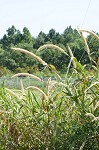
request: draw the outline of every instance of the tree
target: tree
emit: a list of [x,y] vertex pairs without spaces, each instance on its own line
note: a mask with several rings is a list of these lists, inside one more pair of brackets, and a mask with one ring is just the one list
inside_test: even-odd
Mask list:
[[15,45],[17,45],[17,44],[22,42],[23,38],[22,40],[23,37],[21,36],[23,36],[21,32],[18,30],[16,30],[15,41]]
[[5,34],[1,40],[0,44],[1,42],[2,45],[3,50],[4,49],[8,49],[7,48],[9,44],[7,35]]
[[7,35],[6,33],[1,40],[1,43],[3,47],[3,49],[8,50],[9,48],[9,46],[10,48],[13,43],[15,46],[16,42],[16,31],[17,31],[15,27],[13,26],[11,27],[10,27],[5,31],[7,31]]
[[35,40],[34,48],[38,49],[41,45],[45,44],[47,40],[46,38],[47,38],[45,33],[41,31],[38,35],[36,39]]
[[23,40],[24,42],[29,44],[32,43],[32,39],[33,41],[30,31],[27,29],[29,28],[24,27],[23,30],[23,36],[22,34]]
[[[99,42],[96,38],[91,35],[90,34],[87,38],[87,40],[90,50],[91,56],[94,60],[95,61],[97,62],[99,55]],[[99,35],[98,32],[97,35]]]
[[[20,67],[24,69],[25,68],[27,68],[27,66],[33,67],[38,65],[38,63],[31,58],[26,55],[19,52],[13,52],[15,51],[11,50],[11,47],[18,47],[29,50],[30,51],[34,53],[36,52],[36,48],[37,49],[42,45],[46,44],[47,43],[51,43],[59,46],[65,50],[68,54],[68,52],[67,46],[69,45],[72,50],[74,55],[77,59],[79,61],[83,64],[88,64],[90,63],[86,50],[84,43],[80,35],[76,29],[72,29],[72,27],[70,26],[66,28],[62,34],[60,34],[53,29],[50,29],[47,35],[45,33],[41,31],[36,38],[32,37],[30,31],[25,26],[23,29],[23,33],[22,33],[13,26],[7,29],[7,32],[0,41],[0,66],[6,67],[7,68],[13,71]],[[66,70],[70,60],[71,59],[67,56],[66,56],[60,52],[55,50],[56,49],[48,49],[47,47],[47,49],[40,53],[38,55],[49,64],[50,64],[54,65],[57,69],[58,70]],[[87,40],[91,53],[92,58],[97,62],[97,61],[99,54],[99,42],[91,35],[90,34],[87,38]]]
[[11,28],[8,28],[7,32],[8,42],[10,44],[15,44],[15,39],[16,29],[14,25],[13,24]]
[[57,42],[56,35],[56,31],[54,29],[50,29],[48,35],[47,34],[48,41],[49,41],[54,44],[58,43]]

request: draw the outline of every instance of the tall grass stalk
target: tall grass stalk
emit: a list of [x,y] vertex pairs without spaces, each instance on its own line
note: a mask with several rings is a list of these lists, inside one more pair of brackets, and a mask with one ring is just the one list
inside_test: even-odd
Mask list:
[[25,95],[25,91],[22,80],[20,80],[20,84],[21,90],[23,95]]
[[99,36],[93,32],[91,31],[81,29],[78,31],[82,32],[86,32],[92,35],[98,40],[99,40]]
[[58,46],[56,45],[50,44],[46,44],[44,45],[39,48],[38,48],[37,52],[39,52],[43,50],[44,49],[50,48],[51,49],[55,49],[61,52],[62,53],[63,53],[68,56],[68,54],[64,51],[66,50],[64,50]]
[[83,40],[86,47],[86,51],[87,51],[89,59],[91,60],[90,54],[90,50],[86,40],[84,36],[83,35],[82,31],[78,28],[78,30]]
[[44,96],[46,100],[48,100],[48,96],[39,88],[35,86],[30,86],[25,89],[32,89],[37,91],[41,93],[42,95],[43,93],[43,97]]
[[74,70],[76,68],[76,64],[74,58],[75,58],[72,51],[70,47],[68,45],[68,49],[70,56],[70,61],[68,65],[67,70],[65,77],[64,83],[66,83],[67,78],[70,68],[72,62],[73,65]]
[[68,49],[71,59],[72,63],[74,68],[76,68],[76,64],[74,59],[74,55],[73,55],[72,51],[68,45]]
[[27,50],[20,48],[12,48],[12,50],[14,50],[19,51],[28,55],[35,59],[39,62],[45,66],[47,66],[47,63],[40,58],[40,57],[36,55],[32,52],[30,52]]
[[[1,150],[30,150],[34,149],[43,150],[65,150],[63,149],[70,150],[99,150],[99,134],[98,130],[99,122],[99,109],[98,111],[99,103],[98,104],[99,96],[99,88],[98,75],[98,71],[91,70],[90,72],[85,69],[74,57],[72,52],[70,48],[68,47],[71,58],[69,63],[67,72],[66,76],[66,80],[65,84],[63,79],[56,81],[50,77],[48,80],[42,80],[44,86],[40,88],[36,86],[29,86],[26,88],[23,87],[22,80],[21,83],[21,90],[17,90],[13,89],[13,90],[6,88],[4,84],[0,87],[0,146]],[[37,56],[30,52],[26,50],[18,48],[14,48],[14,49],[27,54],[31,56],[38,61],[44,65],[51,69],[58,75],[57,71],[53,65],[49,65]],[[14,77],[23,76],[23,75],[31,77],[39,82],[41,79],[36,76],[29,74],[20,73],[13,76]],[[71,73],[72,69],[70,67],[73,62],[73,70],[77,71]]]
[[32,74],[26,73],[20,73],[13,75],[12,78],[14,77],[27,76],[28,76],[36,80],[41,81],[42,81],[40,78]]
[[96,66],[97,64],[92,58],[90,53],[90,49],[87,43],[86,39],[83,35],[83,32],[86,32],[92,35],[98,40],[99,40],[99,36],[93,32],[92,31],[84,30],[79,29],[79,26],[78,29],[78,30],[83,40],[86,47],[86,50],[88,54],[88,56],[90,60],[90,62],[93,62]]
[[6,91],[17,98],[18,99],[20,100],[20,98],[17,93],[14,92],[10,89],[6,88]]

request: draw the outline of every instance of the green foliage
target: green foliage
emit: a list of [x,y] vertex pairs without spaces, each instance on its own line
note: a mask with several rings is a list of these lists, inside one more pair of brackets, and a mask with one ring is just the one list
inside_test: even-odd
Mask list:
[[[16,149],[20,150],[31,149],[39,149],[43,150],[47,149],[52,150],[57,149],[68,150],[72,149],[83,150],[85,149],[90,150],[98,150],[99,146],[99,101],[98,103],[99,97],[99,72],[97,67],[95,71],[94,70],[86,71],[83,65],[76,58],[72,56],[73,58],[71,58],[67,69],[66,75],[61,78],[56,68],[53,64],[49,64],[43,68],[44,72],[48,72],[43,79],[40,72],[39,75],[43,80],[39,81],[33,81],[33,86],[29,84],[26,88],[21,80],[25,80],[20,78],[20,85],[21,89],[8,89],[3,82],[0,88],[0,149],[12,150]],[[54,60],[57,65],[57,68],[61,66],[56,58],[62,56],[59,50],[56,54],[55,50],[50,51],[47,48],[47,53],[46,52],[41,56],[45,57],[46,61],[51,62],[52,57],[54,56]],[[25,71],[29,72],[30,71],[34,71],[34,66],[33,68],[25,66]],[[13,61],[9,56],[10,60],[7,63],[12,61],[12,66],[18,64],[17,61],[13,62]],[[75,62],[75,68],[70,68],[72,60]],[[19,67],[15,70],[19,72],[24,71],[24,68],[19,68]],[[26,57],[21,53],[21,61],[25,59],[26,61]],[[15,53],[17,59],[19,53]],[[46,58],[47,55],[50,57]],[[1,48],[1,53],[3,52]],[[52,74],[50,76],[49,72]],[[36,82],[36,87],[34,84]],[[48,78],[48,75],[51,77]]]
[[[68,53],[67,46],[68,48],[68,44],[72,50],[74,55],[81,64],[88,64],[91,62],[90,61],[87,54],[85,46],[82,39],[81,39],[80,35],[76,29],[72,29],[72,27],[70,26],[66,28],[62,34],[60,34],[53,29],[50,29],[48,34],[45,34],[45,33],[41,31],[36,38],[32,37],[32,36],[28,28],[25,27],[24,26],[22,34],[19,30],[16,29],[14,25],[11,26],[13,27],[9,27],[6,34],[3,37],[0,41],[0,51],[0,65],[9,69],[10,70],[15,72],[15,70],[19,67],[26,68],[27,66],[31,67],[37,65],[39,65],[33,60],[28,58],[27,56],[20,53],[16,53],[12,52],[11,47],[18,47],[26,49],[34,53],[36,53],[36,49],[37,49],[44,44],[50,43],[55,44],[61,47]],[[56,68],[62,72],[65,72],[69,63],[69,57],[62,54],[58,52],[57,53],[53,50],[49,51],[49,49],[48,49],[43,53],[37,54],[44,60],[49,64],[53,64]],[[99,55],[99,42],[95,38],[90,35],[86,37],[88,38],[87,39],[91,53],[91,57],[96,63]],[[96,64],[92,62],[92,65],[96,65]],[[92,66],[88,67],[91,68],[91,67]]]
[[[91,56],[97,63],[97,60],[99,56],[99,44],[98,40],[91,35],[90,34],[87,38],[88,44],[91,50]],[[97,35],[99,35],[98,33]]]
[[0,77],[8,74],[12,74],[10,73],[12,72],[5,67],[0,66]]
[[24,43],[26,43],[31,44],[32,42],[32,37],[28,29],[29,28],[24,27],[23,30],[23,36],[22,34]]
[[[9,89],[3,82],[0,88],[0,150],[15,150],[13,149],[22,150],[32,149],[51,150],[91,150],[99,150],[99,83],[99,74],[98,65],[94,66],[96,64],[91,64],[91,68],[93,66],[94,70],[85,70],[85,66],[83,64],[91,63],[88,58],[87,53],[85,53],[85,47],[77,31],[72,29],[71,26],[66,29],[62,35],[58,33],[52,28],[47,35],[42,32],[41,31],[37,39],[32,38],[30,33],[28,29],[26,28],[23,29],[23,35],[13,26],[7,30],[7,35],[4,35],[0,42],[0,76],[5,74],[9,74],[9,70],[7,68],[17,73],[22,72],[34,73],[38,75],[43,81],[31,81],[23,78],[19,79],[17,77],[17,81],[20,80],[20,86],[19,84],[20,89]],[[75,57],[71,56],[71,58],[66,56],[59,51],[57,51],[52,48],[51,50],[47,49],[39,55],[44,60],[49,64],[46,67],[42,66],[24,54],[17,52],[16,53],[11,50],[11,46],[23,48],[35,53],[37,51],[33,48],[37,48],[46,43],[51,43],[56,44],[63,48],[67,52],[66,47],[67,49],[68,44],[72,49]],[[97,40],[89,36],[87,40],[91,49],[91,53],[90,57],[96,62],[98,57],[98,50],[99,46]],[[57,70],[61,70],[62,67],[64,73],[66,70],[66,75],[61,78]],[[38,73],[38,67],[43,68],[43,72]],[[73,69],[71,64],[73,59],[75,63],[75,67]],[[93,44],[90,44],[91,39]]]
[[16,149],[20,150],[25,149],[47,149],[51,150],[58,149],[56,150],[65,149],[67,150],[72,149],[77,149],[98,150],[99,143],[98,122],[97,118],[99,114],[98,108],[99,90],[99,83],[97,80],[97,73],[92,73],[90,78],[90,73],[86,76],[84,78],[79,70],[77,73],[69,74],[65,84],[61,81],[56,81],[50,78],[46,81],[45,86],[41,88],[46,94],[49,98],[47,101],[39,91],[29,90],[25,89],[25,93],[22,93],[22,91],[13,89],[10,91],[6,88],[4,84],[0,87],[0,118],[1,125],[0,132],[0,148],[9,150],[10,149]]

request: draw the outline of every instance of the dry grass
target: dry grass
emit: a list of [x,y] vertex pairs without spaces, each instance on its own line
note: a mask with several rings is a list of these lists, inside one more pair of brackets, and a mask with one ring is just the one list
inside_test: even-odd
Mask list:
[[70,53],[72,63],[74,68],[76,68],[76,64],[74,59],[74,55],[73,55],[72,51],[68,45],[69,55]]
[[[1,122],[0,135],[0,145],[1,149],[44,149],[48,150],[55,149],[59,150],[62,149],[77,149],[81,150],[86,149],[90,150],[91,149],[98,150],[98,142],[99,136],[98,131],[98,123],[99,119],[98,115],[99,101],[98,103],[99,95],[99,83],[97,78],[98,76],[97,72],[91,74],[92,78],[91,82],[89,79],[90,72],[86,72],[86,70],[83,70],[83,66],[79,63],[73,55],[72,51],[69,46],[68,49],[71,57],[70,62],[67,69],[66,78],[65,76],[66,81],[58,80],[57,82],[50,77],[46,83],[45,79],[43,84],[47,86],[41,87],[43,90],[35,86],[28,86],[24,91],[22,80],[20,80],[21,88],[21,92],[8,89],[3,85],[0,89],[1,107],[0,115],[5,115],[4,117],[1,117]],[[57,71],[53,65],[49,65],[40,58],[34,54],[26,50],[18,48],[12,48],[14,49],[27,54],[31,56],[37,60],[44,65],[48,67],[61,79]],[[29,76],[35,79],[39,82],[41,79],[31,74],[27,73],[18,73],[11,77],[25,76]],[[77,73],[73,73],[67,74],[69,71],[72,62],[74,69],[72,70],[77,70]],[[37,91],[36,95],[33,94],[34,91]],[[89,56],[91,52],[87,50]],[[8,113],[10,109],[11,114]],[[6,111],[6,115],[4,113]],[[42,47],[45,48],[46,46]]]
[[41,81],[42,81],[40,78],[32,74],[26,73],[20,73],[13,75],[12,78],[14,77],[27,76],[28,76],[36,80]]
[[80,30],[80,32],[86,32],[92,35],[98,40],[99,40],[99,36],[94,33],[94,32],[86,30]]
[[20,48],[11,48],[14,50],[19,51],[23,53],[27,54],[37,60],[37,61],[45,66],[47,66],[47,63],[44,61],[39,57],[32,52],[30,52],[27,50]]
[[[99,82],[95,82],[89,86],[85,91],[86,92],[92,88],[94,86],[99,85]],[[99,88],[99,86],[96,87]]]
[[68,55],[63,49],[56,45],[50,44],[46,44],[44,45],[39,48],[38,48],[37,52],[38,52],[44,49],[51,48],[49,49],[54,49],[58,50],[66,55]]
[[50,77],[47,82],[46,88],[47,90],[47,95],[49,96],[51,91],[52,91],[53,88],[55,88],[55,85],[57,82],[53,80],[51,80],[51,77]]
[[25,91],[22,80],[20,80],[20,83],[22,94],[25,95]]
[[87,51],[90,61],[91,59],[90,54],[90,50],[86,40],[84,36],[83,35],[82,31],[78,28],[78,30],[83,40],[86,47],[86,51]]
[[98,101],[95,106],[94,108],[94,112],[96,109],[99,109],[99,101]]
[[25,89],[32,89],[37,91],[42,94],[43,94],[44,98],[47,100],[48,100],[48,96],[39,88],[35,86],[30,86]]
[[10,89],[6,88],[6,91],[15,97],[20,100],[20,97],[17,95],[19,94],[17,94]]
[[85,30],[81,29],[83,30],[79,29],[79,28],[78,26],[78,30],[83,40],[86,47],[86,50],[88,54],[88,56],[90,60],[91,63],[92,61],[95,65],[97,63],[91,58],[90,53],[90,49],[87,43],[86,39],[83,35],[83,32],[86,32],[92,35],[98,40],[99,40],[99,36],[93,32],[91,31]]

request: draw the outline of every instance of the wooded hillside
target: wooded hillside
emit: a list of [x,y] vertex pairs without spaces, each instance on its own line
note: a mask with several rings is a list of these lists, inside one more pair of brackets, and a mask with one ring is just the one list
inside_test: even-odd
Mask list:
[[[17,47],[26,49],[34,53],[39,56],[46,62],[49,64],[53,64],[56,68],[57,69],[61,71],[65,71],[66,70],[70,59],[69,58],[69,57],[59,52],[52,48],[54,50],[47,49],[38,53],[36,52],[39,47],[45,44],[49,43],[57,45],[64,49],[68,54],[68,48],[67,50],[68,45],[69,45],[78,61],[79,61],[83,64],[89,64],[90,59],[89,61],[88,55],[86,51],[86,48],[82,39],[79,33],[76,29],[72,29],[72,27],[70,26],[66,28],[62,34],[59,33],[54,30],[56,29],[50,29],[48,34],[47,32],[47,34],[41,31],[37,37],[33,37],[30,32],[28,28],[24,27],[22,32],[15,28],[15,26],[11,26],[13,27],[9,27],[6,31],[6,33],[0,40],[0,73],[1,77],[4,74],[9,73],[9,69],[12,72],[23,72],[21,71],[28,72],[34,72],[32,71],[42,67],[40,64],[31,58],[30,58],[24,54],[23,54],[19,52],[13,52],[15,51],[11,50],[11,47]],[[99,55],[99,44],[98,40],[91,35],[88,35],[86,38],[87,41],[91,52],[91,57],[97,62]],[[95,34],[99,35],[98,33]],[[92,67],[90,66],[89,66],[87,67]]]

